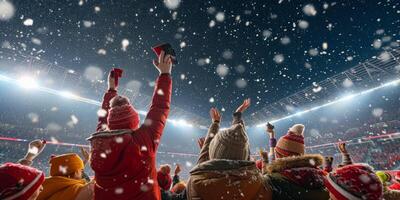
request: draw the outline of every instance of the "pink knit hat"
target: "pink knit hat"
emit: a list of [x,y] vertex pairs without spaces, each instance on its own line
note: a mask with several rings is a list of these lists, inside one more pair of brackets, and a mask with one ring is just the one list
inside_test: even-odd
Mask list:
[[0,199],[5,200],[24,200],[29,199],[42,184],[45,178],[43,172],[31,167],[18,164],[10,163],[6,163],[0,166]]

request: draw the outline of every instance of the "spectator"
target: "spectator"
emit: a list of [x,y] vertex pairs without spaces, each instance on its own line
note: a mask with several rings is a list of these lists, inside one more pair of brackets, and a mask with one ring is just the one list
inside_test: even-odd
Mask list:
[[[179,174],[181,171],[180,165],[178,163],[175,168],[173,180],[171,180],[170,173],[170,166],[168,165],[164,165],[160,166],[160,170],[157,174],[158,181],[160,186],[161,194],[161,199],[164,200],[185,200],[186,198],[186,191],[185,193],[186,184],[182,181],[180,181]],[[171,185],[172,182],[172,188],[170,191]]]
[[169,113],[171,96],[172,84],[170,73],[172,66],[171,56],[166,54],[162,51],[157,61],[152,62],[160,73],[159,77],[156,84],[151,107],[143,124],[139,128],[139,118],[138,114],[127,98],[117,95],[117,87],[114,74],[110,73],[108,81],[109,85],[109,89],[104,96],[102,107],[107,113],[107,115],[99,118],[98,132],[94,134],[88,139],[91,143],[92,149],[91,162],[91,166],[95,173],[95,200],[123,199],[142,199],[146,200],[151,199],[161,199],[160,191],[157,180],[156,162],[155,159],[160,139]]
[[231,127],[225,130],[219,131],[219,124],[221,120],[221,116],[217,109],[213,108],[210,111],[212,122],[201,150],[198,161],[196,166],[191,170],[187,188],[188,195],[188,199],[220,200],[221,199],[243,199],[247,200],[260,199],[271,199],[271,190],[265,185],[262,177],[254,162],[249,160],[250,158],[249,144],[248,139],[241,116],[244,111],[250,106],[250,100],[248,99],[238,108],[234,114],[234,120]]
[[396,174],[396,175],[394,179],[395,183],[393,183],[390,187],[389,185],[389,189],[393,190],[397,190],[400,191],[400,172],[399,170]]
[[300,124],[296,124],[289,129],[288,133],[278,140],[275,150],[277,159],[268,165],[266,174],[265,175],[267,183],[272,187],[273,193],[273,199],[281,199],[296,200],[294,199],[311,200],[317,199],[320,200],[329,199],[329,195],[324,186],[324,172],[318,168],[323,164],[323,157],[318,154],[305,154],[304,149],[305,149],[304,140],[304,125]]
[[400,191],[396,190],[394,190],[389,187],[388,186],[392,180],[392,176],[388,173],[383,171],[377,171],[376,174],[381,182],[383,186],[384,195],[383,193],[384,200],[396,200],[400,199]]
[[0,199],[5,200],[36,200],[40,193],[43,189],[42,185],[44,181],[45,177],[43,172],[32,167],[29,167],[32,163],[35,158],[42,152],[45,146],[45,142],[41,140],[35,140],[29,143],[29,149],[26,154],[24,158],[19,161],[20,164],[6,163],[0,166]]
[[357,199],[370,200],[381,200],[383,197],[383,189],[382,184],[369,165],[361,164],[351,164],[337,169],[327,175],[325,179],[325,184],[330,194],[331,199],[336,200],[353,200]]
[[84,167],[84,163],[80,157],[77,154],[71,153],[57,156],[53,156],[50,160],[50,177],[46,178],[43,184],[43,191],[39,194],[38,200],[56,200],[60,199],[69,200],[88,200],[93,199],[93,183],[88,183],[84,180],[82,175]]

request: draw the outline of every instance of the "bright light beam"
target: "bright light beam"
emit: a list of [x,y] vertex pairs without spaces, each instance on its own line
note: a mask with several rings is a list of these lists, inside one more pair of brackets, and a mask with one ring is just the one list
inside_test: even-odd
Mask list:
[[23,88],[26,89],[35,89],[39,87],[39,85],[35,79],[31,77],[27,76],[25,76],[21,77],[21,78],[17,80],[18,85]]
[[[310,109],[298,112],[284,117],[270,121],[270,123],[276,123],[276,122],[288,119],[313,111],[336,104],[342,102],[364,95],[383,88],[391,86],[399,86],[400,84],[400,79],[396,79],[398,80],[391,81],[387,83],[381,85],[364,91],[354,94],[349,95],[330,102],[322,105],[311,108]],[[261,123],[263,124],[259,124],[255,127],[263,127],[268,123]]]
[[[100,106],[103,104],[99,101],[83,97],[77,95],[68,91],[60,91],[50,88],[41,86],[33,79],[29,77],[23,77],[19,80],[0,74],[0,81],[2,81],[13,84],[16,84],[24,88],[28,88],[43,92],[49,94],[59,96],[73,100],[93,105]],[[179,120],[167,119],[168,122],[172,122],[175,125],[187,127],[194,127],[194,125],[189,123],[185,120],[181,119]],[[138,111],[139,114],[145,116],[147,115],[147,111],[139,110]]]

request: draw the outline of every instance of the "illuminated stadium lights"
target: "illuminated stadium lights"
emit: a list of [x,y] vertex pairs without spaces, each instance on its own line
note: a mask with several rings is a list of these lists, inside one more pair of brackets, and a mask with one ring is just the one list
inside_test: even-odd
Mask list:
[[[29,77],[22,77],[21,79],[17,80],[13,78],[3,75],[0,74],[0,81],[8,82],[9,83],[16,84],[24,88],[30,88],[35,89],[39,91],[58,96],[81,102],[86,103],[93,105],[100,106],[102,105],[100,101],[95,100],[79,96],[69,91],[59,91],[54,89],[41,86],[33,79]],[[190,127],[194,127],[194,125],[189,123],[185,120],[183,119],[175,120],[171,119],[167,119],[167,121],[172,123],[177,126]],[[147,115],[147,111],[139,110],[138,111],[139,114],[145,116]]]
[[170,122],[174,125],[176,126],[189,127],[193,127],[193,125],[189,123],[185,120],[183,119],[175,120],[172,119],[168,121]]
[[25,76],[21,77],[21,78],[17,80],[18,85],[23,88],[28,89],[34,89],[39,87],[39,86],[36,80],[31,77],[27,76]]
[[74,94],[68,91],[63,91],[59,93],[61,96],[72,99],[76,99],[79,97]]
[[[335,104],[349,100],[372,92],[386,87],[393,86],[399,86],[400,84],[400,79],[399,79],[392,81],[373,88],[354,94],[345,96],[341,98],[322,105],[314,107],[310,109],[295,113],[281,118],[270,121],[270,123],[275,123],[279,121],[285,120],[291,118],[313,111]],[[263,127],[267,124],[265,123],[261,123],[263,124],[259,124],[255,127]]]

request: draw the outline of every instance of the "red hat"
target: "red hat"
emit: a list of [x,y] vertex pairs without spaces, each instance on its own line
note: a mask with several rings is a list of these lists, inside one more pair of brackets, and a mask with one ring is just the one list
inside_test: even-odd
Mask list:
[[111,101],[111,109],[109,110],[109,114],[107,119],[108,123],[108,126],[110,130],[124,129],[137,129],[139,126],[140,118],[138,113],[129,102],[128,98],[120,96],[115,96]]
[[292,156],[296,156],[303,155],[305,151],[304,138],[303,134],[304,132],[304,125],[300,124],[296,124],[289,129],[288,133],[279,139],[278,141],[275,149],[276,153],[276,157],[279,158]]
[[335,171],[328,174],[325,179],[325,185],[331,194],[338,200],[379,200],[383,198],[383,188],[382,184],[370,166],[365,164],[352,164],[339,168]]
[[10,163],[6,163],[0,166],[0,199],[5,200],[24,200],[29,199],[42,184],[45,179],[43,172],[31,167],[18,164]]

